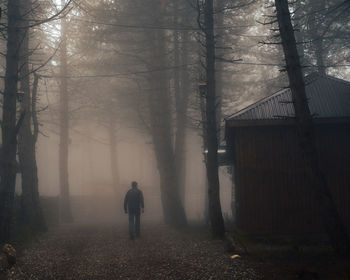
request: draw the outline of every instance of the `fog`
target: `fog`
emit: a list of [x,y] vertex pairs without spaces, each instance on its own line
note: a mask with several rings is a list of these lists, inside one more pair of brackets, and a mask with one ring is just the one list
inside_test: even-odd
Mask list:
[[[254,3],[233,9],[224,9],[213,17],[218,28],[211,42],[216,45],[215,64],[215,90],[214,94],[215,114],[205,107],[209,101],[204,97],[208,92],[200,92],[200,84],[213,82],[208,78],[208,69],[204,63],[210,41],[204,41],[203,32],[198,24],[206,21],[204,13],[185,1],[156,4],[157,12],[140,1],[87,1],[79,4],[53,1],[53,5],[46,5],[41,12],[53,15],[60,9],[65,10],[62,18],[45,22],[28,37],[28,52],[33,49],[28,64],[39,68],[38,97],[36,101],[39,133],[35,146],[38,175],[38,190],[41,197],[65,201],[65,206],[60,205],[58,209],[68,209],[71,203],[73,221],[85,223],[106,222],[117,222],[127,219],[123,213],[123,201],[132,181],[137,181],[144,194],[146,208],[145,219],[163,222],[164,204],[170,213],[182,216],[182,220],[205,222],[208,208],[208,179],[216,170],[206,170],[204,151],[213,150],[210,146],[208,124],[215,115],[217,126],[217,147],[226,146],[224,121],[225,117],[286,86],[288,81],[285,71],[279,71],[284,67],[282,46],[274,43],[276,37],[271,26],[255,23],[274,11],[271,7]],[[235,187],[229,171],[233,162],[218,167],[219,179],[216,184],[220,195],[215,207],[221,210],[225,219],[232,219]],[[316,65],[320,60],[313,48],[305,45],[303,52],[308,74],[322,66]],[[347,67],[340,65],[326,69],[329,73],[340,77],[349,71]],[[337,55],[328,56],[329,63],[342,60],[340,50]],[[21,177],[17,174],[16,193],[21,194]],[[34,76],[28,79],[28,87],[34,86]],[[219,10],[229,3],[215,3]],[[37,40],[41,42],[40,47],[36,47]],[[195,20],[199,12],[199,23]],[[329,50],[325,49],[324,59]]]
[[0,279],[246,279],[334,279],[349,275],[350,237],[350,81],[350,0],[344,0],[7,0],[0,3]]
[[[117,145],[118,171],[120,175],[120,184],[114,189],[111,171],[110,154],[110,148],[107,142],[108,134],[105,129],[90,123],[82,123],[71,131],[70,139],[69,168],[70,193],[72,197],[73,214],[77,223],[91,223],[104,222],[113,223],[124,222],[128,218],[124,215],[123,204],[125,195],[132,181],[137,181],[144,195],[145,203],[145,209],[144,220],[162,222],[162,210],[160,194],[159,177],[151,143],[147,143],[145,135],[136,132],[130,129],[125,129],[119,132],[122,139]],[[186,196],[185,208],[188,219],[197,222],[203,222],[206,196],[206,176],[201,137],[190,131],[186,147]],[[40,195],[46,197],[58,197],[60,193],[58,171],[58,150],[59,140],[58,135],[49,132],[47,136],[39,136],[38,143],[37,157]],[[220,167],[220,174],[222,210],[225,216],[231,217],[231,200],[232,186],[231,175],[227,173],[226,167]],[[20,179],[17,184],[17,192],[20,193]]]

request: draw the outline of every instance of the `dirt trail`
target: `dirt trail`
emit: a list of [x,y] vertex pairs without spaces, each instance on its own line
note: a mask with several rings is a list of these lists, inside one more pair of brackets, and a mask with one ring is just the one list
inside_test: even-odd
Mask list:
[[142,237],[133,241],[128,239],[127,226],[71,226],[61,227],[48,233],[38,242],[34,243],[23,251],[18,264],[24,275],[24,279],[46,280],[55,279],[72,279],[76,280],[83,279],[89,280],[102,279],[106,280],[113,279],[240,279],[245,280],[262,278],[241,259],[231,259],[229,254],[227,254],[221,242],[209,240],[203,231],[178,232],[163,225],[153,225],[149,224],[142,227]]

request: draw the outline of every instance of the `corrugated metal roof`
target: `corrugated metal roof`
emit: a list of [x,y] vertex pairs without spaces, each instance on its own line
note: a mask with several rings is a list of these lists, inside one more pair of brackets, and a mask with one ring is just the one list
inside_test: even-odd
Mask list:
[[[335,118],[350,117],[350,82],[349,82],[328,76],[322,76],[316,73],[314,73],[309,75],[305,78],[306,92],[308,98],[310,110],[314,117],[315,118]],[[292,101],[291,91],[289,88],[277,92],[272,95],[262,99],[251,105],[226,118],[226,121],[233,120],[262,120],[285,119],[290,118],[295,116]]]

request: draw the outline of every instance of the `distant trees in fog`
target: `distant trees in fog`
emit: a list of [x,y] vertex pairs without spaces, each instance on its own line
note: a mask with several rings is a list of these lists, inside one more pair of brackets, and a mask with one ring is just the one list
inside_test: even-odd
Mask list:
[[[281,70],[284,66],[283,55],[277,26],[269,24],[275,8],[271,1],[189,0],[82,1],[47,1],[9,0],[4,7],[1,20],[6,23],[0,30],[7,45],[2,56],[4,63],[2,107],[2,149],[0,167],[0,241],[9,239],[13,214],[16,171],[16,152],[18,151],[22,180],[21,221],[36,231],[45,230],[45,224],[39,202],[37,167],[35,154],[37,138],[40,133],[39,98],[41,81],[47,82],[51,93],[59,86],[54,124],[59,127],[60,143],[59,150],[60,160],[58,172],[60,177],[62,221],[72,221],[69,200],[69,130],[79,118],[103,124],[109,132],[111,170],[114,188],[119,188],[117,157],[118,127],[130,126],[143,132],[146,138],[151,139],[159,173],[161,196],[165,221],[173,226],[186,226],[187,220],[184,206],[186,201],[185,190],[186,164],[186,136],[189,128],[203,135],[203,151],[207,150],[206,164],[209,187],[208,193],[209,209],[214,236],[222,237],[225,230],[220,206],[217,150],[223,137],[220,131],[223,117],[234,110],[285,85],[287,74]],[[341,74],[349,65],[349,0],[301,0],[290,3],[302,72],[307,73],[316,70],[322,74],[330,73]],[[199,94],[199,83],[204,81],[205,90]]]

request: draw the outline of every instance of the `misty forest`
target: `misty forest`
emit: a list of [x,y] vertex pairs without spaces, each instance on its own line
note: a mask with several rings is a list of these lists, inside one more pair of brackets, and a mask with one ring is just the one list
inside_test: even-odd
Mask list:
[[350,0],[0,0],[0,250],[0,279],[243,279],[350,279]]

